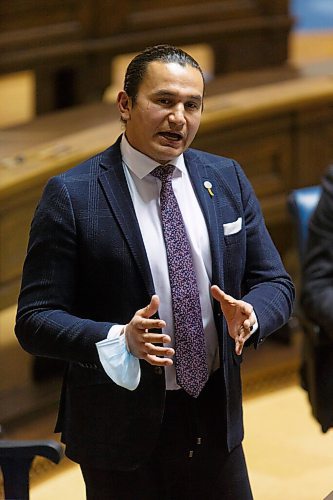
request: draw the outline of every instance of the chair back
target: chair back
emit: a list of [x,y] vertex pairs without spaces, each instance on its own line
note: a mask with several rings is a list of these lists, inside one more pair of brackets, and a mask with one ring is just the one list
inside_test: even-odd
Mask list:
[[309,221],[318,203],[322,191],[322,187],[318,185],[314,185],[314,186],[299,188],[292,191],[288,198],[288,206],[296,227],[298,248],[301,262],[302,262],[304,257],[308,234],[308,229]]
[[0,495],[5,500],[29,500],[29,474],[31,465],[35,456],[39,456],[44,457],[56,464],[63,458],[64,452],[62,445],[54,440],[8,440],[0,439],[0,470],[2,471],[4,496]]

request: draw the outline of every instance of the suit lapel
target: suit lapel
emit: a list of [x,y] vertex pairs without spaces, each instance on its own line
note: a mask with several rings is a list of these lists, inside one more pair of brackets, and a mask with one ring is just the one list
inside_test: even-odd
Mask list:
[[[218,198],[221,194],[216,191],[218,184],[214,170],[210,166],[203,163],[199,155],[192,150],[188,150],[184,156],[187,168],[197,197],[205,218],[209,235],[212,259],[212,283],[218,284],[223,288],[223,249],[224,245],[223,230],[223,213],[219,210],[219,206],[217,202]],[[208,190],[204,185],[207,181],[211,183],[214,196],[211,196]]]
[[100,182],[112,212],[117,220],[130,250],[137,265],[140,271],[149,296],[154,295],[154,286],[150,268],[139,226],[123,169],[119,145],[120,141],[119,139],[116,144],[110,148],[104,153],[101,164],[103,170],[99,177]]

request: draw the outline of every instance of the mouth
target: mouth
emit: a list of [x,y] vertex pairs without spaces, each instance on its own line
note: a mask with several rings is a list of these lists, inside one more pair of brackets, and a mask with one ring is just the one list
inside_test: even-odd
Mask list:
[[166,139],[167,141],[178,142],[183,140],[184,136],[181,132],[165,131],[161,132],[159,132],[158,135]]

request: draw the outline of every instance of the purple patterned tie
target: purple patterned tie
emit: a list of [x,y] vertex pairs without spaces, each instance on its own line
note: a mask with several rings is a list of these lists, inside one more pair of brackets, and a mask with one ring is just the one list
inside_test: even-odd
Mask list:
[[166,248],[175,327],[175,363],[177,382],[190,396],[197,397],[208,379],[208,371],[206,357],[205,342],[197,281],[192,258],[190,245],[188,240],[182,215],[172,187],[172,178],[175,167],[170,165],[156,167],[151,174],[160,179],[162,183],[160,195],[160,204],[162,225]]

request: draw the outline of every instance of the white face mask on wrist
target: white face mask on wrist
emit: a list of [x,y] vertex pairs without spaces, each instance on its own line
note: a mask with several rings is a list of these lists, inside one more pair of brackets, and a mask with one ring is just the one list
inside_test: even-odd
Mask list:
[[118,385],[132,391],[138,387],[140,380],[141,372],[139,359],[132,355],[127,349],[126,338],[125,334],[119,335],[114,338],[108,338],[97,343],[96,345],[101,363],[107,375]]

